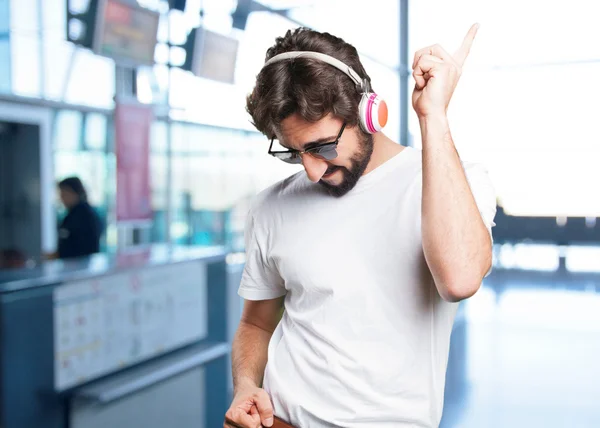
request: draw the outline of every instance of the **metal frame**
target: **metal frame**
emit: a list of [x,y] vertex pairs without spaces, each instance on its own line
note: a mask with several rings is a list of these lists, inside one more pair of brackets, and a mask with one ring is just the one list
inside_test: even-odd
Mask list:
[[46,99],[27,97],[9,94],[0,94],[0,102],[10,103],[19,104],[17,105],[37,108],[46,108],[60,110],[60,109],[71,110],[87,113],[89,112],[94,113],[99,113],[107,115],[112,115],[113,109],[109,109],[83,105],[71,104],[63,102],[50,100]]
[[409,56],[409,6],[409,0],[400,0],[400,17],[399,21],[400,53],[400,67],[399,71],[400,81],[400,139],[399,143],[408,146],[412,146],[413,142],[409,137],[408,127],[409,97],[409,90],[408,81],[411,74],[408,60]]

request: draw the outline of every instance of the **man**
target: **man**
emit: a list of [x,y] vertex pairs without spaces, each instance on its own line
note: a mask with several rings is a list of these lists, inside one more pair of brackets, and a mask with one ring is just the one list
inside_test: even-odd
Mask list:
[[451,55],[437,45],[417,51],[413,65],[416,84],[412,99],[422,132],[422,151],[399,145],[379,131],[374,113],[385,123],[383,103],[365,116],[374,123],[365,125],[364,92],[370,92],[370,81],[354,47],[329,34],[303,29],[288,32],[267,51],[267,59],[247,103],[256,128],[288,150],[268,150],[271,154],[288,162],[301,162],[305,170],[261,192],[249,214],[246,233],[247,260],[239,294],[246,299],[242,317],[232,348],[234,396],[224,427],[271,427],[275,415],[299,428],[337,427],[437,427],[441,418],[450,333],[459,301],[474,295],[491,266],[492,241],[490,232],[495,214],[495,194],[484,168],[460,161],[450,133],[446,111],[478,27],[473,25],[457,54]]

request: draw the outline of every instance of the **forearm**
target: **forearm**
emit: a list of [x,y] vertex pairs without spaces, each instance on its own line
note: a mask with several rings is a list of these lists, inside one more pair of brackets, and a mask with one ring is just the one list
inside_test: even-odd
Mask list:
[[261,386],[265,368],[267,361],[267,354],[268,346],[272,333],[254,325],[241,321],[232,344],[232,370],[234,386],[234,392],[245,385]]
[[423,143],[422,227],[422,237],[424,254],[440,294],[445,300],[456,301],[469,297],[476,292],[491,263],[491,239],[483,222],[452,139],[447,120],[443,115],[420,120]]

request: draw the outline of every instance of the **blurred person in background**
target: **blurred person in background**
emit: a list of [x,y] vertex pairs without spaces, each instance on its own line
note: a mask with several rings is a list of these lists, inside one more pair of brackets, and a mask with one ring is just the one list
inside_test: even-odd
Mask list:
[[82,257],[100,252],[100,240],[103,228],[101,220],[96,212],[87,200],[87,193],[83,184],[78,177],[68,177],[58,183],[58,187],[61,201],[67,210],[67,214],[59,226],[58,233],[58,251],[48,257],[64,259]]
[[[412,103],[420,122],[423,150],[401,146],[380,132],[388,114],[384,104],[373,93],[371,82],[354,47],[333,35],[302,28],[287,32],[267,51],[266,62],[246,103],[256,128],[272,140],[268,153],[287,163],[303,164],[304,170],[261,192],[249,211],[246,228],[246,265],[238,293],[245,299],[244,311],[232,346],[234,398],[225,416],[225,427],[281,426],[275,416],[299,428],[437,427],[441,419],[451,330],[459,302],[475,294],[492,265],[491,229],[496,208],[496,195],[485,169],[478,164],[462,162],[454,147],[446,111],[478,28],[472,26],[458,51],[452,56],[437,44],[416,52],[413,65],[415,82]],[[283,149],[272,149],[275,139]]]

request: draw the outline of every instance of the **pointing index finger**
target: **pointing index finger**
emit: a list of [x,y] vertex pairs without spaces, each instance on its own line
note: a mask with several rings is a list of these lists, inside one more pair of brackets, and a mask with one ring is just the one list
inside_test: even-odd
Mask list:
[[479,24],[475,23],[477,24],[472,25],[464,39],[462,44],[460,48],[455,52],[454,57],[455,61],[462,67],[469,53],[475,37],[479,28]]

